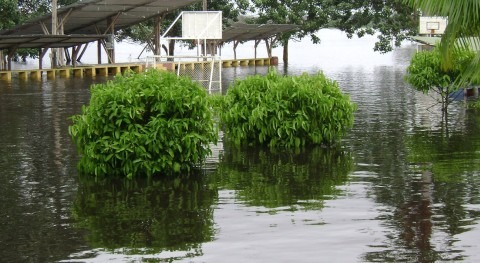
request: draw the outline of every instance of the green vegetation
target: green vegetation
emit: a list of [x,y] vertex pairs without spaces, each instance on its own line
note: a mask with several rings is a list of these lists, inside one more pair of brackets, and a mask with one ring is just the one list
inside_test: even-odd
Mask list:
[[310,37],[313,43],[320,43],[320,39],[316,34],[321,28],[337,28],[347,33],[348,38],[354,35],[361,37],[367,34],[371,35],[378,33],[378,40],[374,46],[374,50],[384,53],[392,51],[394,47],[398,47],[408,36],[413,35],[417,32],[418,20],[414,9],[398,0],[385,0],[381,1],[361,0],[352,1],[336,0],[318,0],[314,1],[306,0],[291,1],[287,0],[270,1],[260,0],[252,0],[253,9],[258,15],[253,22],[260,23],[289,24],[294,24],[299,26],[298,30],[284,33],[272,37],[270,46],[283,45],[283,62],[288,63],[288,44],[290,39],[301,39],[305,37]]
[[432,91],[438,93],[441,98],[442,108],[445,112],[449,104],[449,100],[448,97],[451,92],[458,90],[459,87],[456,81],[460,76],[464,70],[473,59],[475,55],[473,52],[465,50],[455,50],[455,54],[453,57],[454,62],[452,67],[445,69],[442,65],[440,49],[436,48],[431,51],[425,51],[416,53],[412,58],[409,66],[407,69],[407,73],[406,80],[416,89],[425,93]]
[[98,176],[109,175],[121,175],[130,178],[140,175],[150,176],[154,174],[188,171],[211,153],[209,143],[216,143],[218,134],[214,124],[205,89],[186,78],[178,77],[174,73],[154,71],[138,74],[128,74],[124,76],[118,76],[112,81],[102,84],[92,86],[90,105],[82,108],[82,114],[72,117],[73,125],[69,127],[69,132],[73,138],[82,156],[78,166],[82,172]]
[[457,1],[445,0],[404,0],[404,2],[419,9],[423,12],[432,16],[439,16],[448,17],[448,24],[442,39],[440,47],[442,55],[442,66],[446,69],[455,68],[455,50],[460,49],[468,49],[473,47],[475,51],[475,59],[470,62],[468,66],[457,80],[460,86],[467,84],[480,75],[480,18],[478,10],[480,10],[480,1],[474,0]]
[[328,79],[321,72],[315,75],[287,76],[281,76],[273,71],[264,76],[250,76],[243,80],[236,81],[228,90],[219,115],[221,121],[225,126],[226,138],[238,144],[256,144],[291,148],[310,145],[332,144],[341,138],[353,124],[353,113],[356,107],[347,96],[342,93],[336,82]]
[[219,188],[228,189],[234,189],[237,198],[248,205],[266,207],[271,213],[281,209],[295,209],[314,210],[323,208],[324,200],[335,198],[341,191],[336,187],[346,183],[354,165],[351,153],[339,147],[329,148],[316,147],[303,149],[297,153],[289,152],[277,152],[259,147],[240,149],[227,144],[224,153],[216,171],[209,176],[215,181]]
[[407,137],[408,155],[408,161],[414,164],[416,169],[431,171],[436,181],[443,182],[451,182],[464,180],[464,175],[468,175],[479,171],[480,167],[480,154],[478,147],[475,143],[468,143],[477,140],[480,129],[480,117],[473,115],[469,115],[467,121],[472,123],[470,130],[462,131],[450,132],[448,136],[444,131],[438,130],[416,131]]
[[105,178],[97,179],[86,176],[80,176],[78,189],[72,210],[75,226],[86,231],[86,240],[92,248],[100,248],[110,250],[122,249],[122,253],[145,254],[155,254],[164,251],[185,251],[194,255],[201,255],[201,249],[202,243],[211,241],[215,233],[213,216],[214,204],[218,197],[218,190],[206,181],[207,177],[202,174],[193,174],[174,178],[168,177],[153,179],[137,178],[130,180],[123,178]]

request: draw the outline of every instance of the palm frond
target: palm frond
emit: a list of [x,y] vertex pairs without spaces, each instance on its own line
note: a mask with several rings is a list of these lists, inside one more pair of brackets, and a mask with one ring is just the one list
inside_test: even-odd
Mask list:
[[459,80],[464,84],[475,82],[480,74],[480,1],[476,0],[463,0],[459,1],[445,0],[404,0],[405,3],[421,10],[426,15],[448,17],[448,24],[441,41],[440,48],[442,55],[442,60],[444,68],[451,68],[454,50],[459,48],[464,49],[472,49],[476,51],[476,57]]

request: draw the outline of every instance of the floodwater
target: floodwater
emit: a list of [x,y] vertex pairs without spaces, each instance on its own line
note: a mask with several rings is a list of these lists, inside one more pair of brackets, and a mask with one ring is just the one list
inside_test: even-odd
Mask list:
[[[188,177],[125,181],[117,179],[96,180],[77,174],[76,165],[79,157],[68,134],[69,117],[80,112],[81,106],[88,103],[90,84],[105,82],[105,78],[85,79],[73,78],[39,82],[14,80],[10,83],[0,82],[0,262],[449,262],[480,262],[480,116],[465,109],[464,101],[455,102],[450,108],[448,125],[442,122],[442,112],[431,96],[416,92],[404,83],[404,71],[416,46],[408,43],[390,54],[382,55],[372,52],[374,38],[347,40],[340,32],[327,30],[321,32],[322,44],[317,46],[304,42],[291,44],[289,67],[278,66],[277,71],[287,74],[313,73],[320,70],[337,82],[358,106],[355,116],[355,125],[342,142],[332,149],[310,148],[294,153],[257,148],[238,149],[220,141],[202,170]],[[223,75],[224,83],[253,74],[265,74],[266,67],[225,68]]]

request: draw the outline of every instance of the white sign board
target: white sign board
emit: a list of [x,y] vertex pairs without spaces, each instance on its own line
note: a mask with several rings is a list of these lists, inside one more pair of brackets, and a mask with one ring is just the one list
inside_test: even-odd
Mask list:
[[222,11],[184,11],[182,18],[182,38],[189,39],[222,39]]
[[447,19],[443,17],[420,17],[420,23],[419,34],[422,35],[429,34],[433,34],[437,35],[444,34],[445,29],[447,25]]

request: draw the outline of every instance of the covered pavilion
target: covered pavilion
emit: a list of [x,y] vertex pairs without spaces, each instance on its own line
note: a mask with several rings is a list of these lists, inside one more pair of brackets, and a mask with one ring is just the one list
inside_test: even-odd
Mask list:
[[[39,48],[39,68],[42,69],[42,59],[49,49],[56,52],[57,48],[72,49],[71,56],[69,52],[65,52],[66,60],[72,62],[73,66],[80,60],[86,49],[88,44],[97,41],[97,50],[98,64],[102,63],[101,52],[103,47],[110,63],[115,63],[114,33],[117,31],[153,18],[155,22],[154,32],[152,32],[153,39],[152,50],[155,55],[160,55],[161,22],[164,15],[177,9],[187,6],[201,0],[177,0],[173,1],[165,0],[85,0],[60,8],[53,13],[42,16],[12,28],[0,31],[0,70],[11,70],[12,58],[18,48]],[[265,40],[269,57],[271,57],[271,39],[280,33],[298,29],[297,25],[275,24],[249,24],[237,22],[222,31],[222,39],[213,43],[217,45],[229,42],[233,42],[235,58],[237,44],[249,41],[255,41],[255,58],[258,44],[263,40]],[[60,65],[64,59],[58,59]],[[63,52],[59,52],[62,57]]]
[[[12,56],[17,48],[26,47],[39,48],[40,62],[48,48],[67,48],[72,47],[72,62],[76,63],[78,56],[83,53],[82,45],[98,40],[98,60],[101,64],[101,48],[105,48],[109,63],[115,63],[115,57],[113,36],[116,31],[149,19],[155,19],[154,39],[159,39],[161,18],[164,14],[191,4],[200,0],[177,0],[173,1],[165,0],[85,0],[55,10],[57,20],[54,13],[42,16],[10,29],[0,31],[0,50],[7,50],[7,61],[3,61],[4,57],[2,53],[0,64],[10,69]],[[160,52],[159,41],[156,41],[155,52]]]
[[277,36],[278,34],[293,31],[298,29],[298,25],[288,24],[249,24],[240,22],[236,22],[229,27],[223,30],[222,41],[224,43],[233,42],[234,58],[236,60],[236,49],[239,43],[250,41],[255,41],[255,59],[256,57],[256,51],[258,46],[263,39],[266,43],[268,56],[271,57],[272,51],[271,38]]

